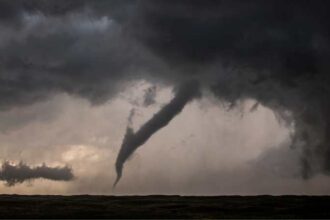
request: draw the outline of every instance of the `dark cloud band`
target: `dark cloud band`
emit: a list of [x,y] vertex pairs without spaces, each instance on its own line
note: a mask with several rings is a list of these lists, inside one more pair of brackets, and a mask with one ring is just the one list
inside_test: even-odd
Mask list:
[[23,182],[41,178],[56,181],[71,181],[74,177],[71,168],[67,167],[68,166],[62,167],[49,167],[44,164],[41,166],[31,167],[26,164],[21,162],[17,165],[13,165],[8,162],[5,162],[2,164],[2,168],[0,172],[0,181],[6,181],[8,186],[12,186],[19,183],[23,183]]

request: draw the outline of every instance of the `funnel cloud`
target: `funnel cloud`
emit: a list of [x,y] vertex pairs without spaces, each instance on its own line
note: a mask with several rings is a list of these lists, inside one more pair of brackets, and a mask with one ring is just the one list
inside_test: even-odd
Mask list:
[[124,164],[129,157],[133,154],[136,149],[142,145],[155,133],[159,130],[167,125],[177,114],[179,114],[187,103],[199,95],[199,85],[197,81],[190,81],[179,86],[177,90],[174,98],[150,119],[146,123],[142,125],[140,129],[134,133],[133,129],[130,127],[132,111],[129,120],[129,126],[127,126],[126,133],[123,140],[120,150],[118,154],[115,166],[116,167],[117,177],[114,186],[114,188],[122,176],[123,168]]

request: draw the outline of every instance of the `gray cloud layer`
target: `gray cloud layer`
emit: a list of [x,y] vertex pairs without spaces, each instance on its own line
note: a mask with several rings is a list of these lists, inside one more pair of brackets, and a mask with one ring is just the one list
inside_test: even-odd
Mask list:
[[277,112],[283,117],[293,121],[296,130],[293,147],[301,148],[304,153],[301,159],[302,175],[307,178],[318,172],[328,173],[330,169],[330,120],[328,113],[330,109],[329,96],[329,25],[329,1],[248,1],[204,1],[186,0],[173,2],[157,0],[143,1],[43,1],[1,1],[0,68],[0,109],[6,109],[20,105],[32,103],[59,92],[65,92],[87,98],[93,103],[99,104],[110,98],[123,88],[126,82],[135,79],[145,79],[161,83],[179,84],[193,77],[201,81],[203,88],[211,91],[220,99],[233,103],[244,98],[253,98]]

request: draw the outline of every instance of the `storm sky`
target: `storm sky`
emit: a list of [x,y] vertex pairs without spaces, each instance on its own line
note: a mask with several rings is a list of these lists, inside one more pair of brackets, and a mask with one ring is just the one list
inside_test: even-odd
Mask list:
[[[0,174],[0,193],[47,194],[171,194],[195,195],[245,194],[330,194],[330,147],[329,86],[330,30],[329,1],[280,1],[182,0],[178,1],[154,0],[99,0],[95,1],[81,0],[0,0],[0,159],[3,165]],[[114,190],[112,186],[117,178],[116,167],[122,178]]]

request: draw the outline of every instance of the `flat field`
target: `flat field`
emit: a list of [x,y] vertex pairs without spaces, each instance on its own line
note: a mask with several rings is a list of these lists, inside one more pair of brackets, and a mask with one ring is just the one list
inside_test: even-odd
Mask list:
[[330,196],[211,196],[163,196],[159,195],[147,196],[102,196],[86,195],[68,196],[46,195],[25,196],[23,195],[0,195],[0,218],[103,218],[189,218],[294,218],[330,218]]

